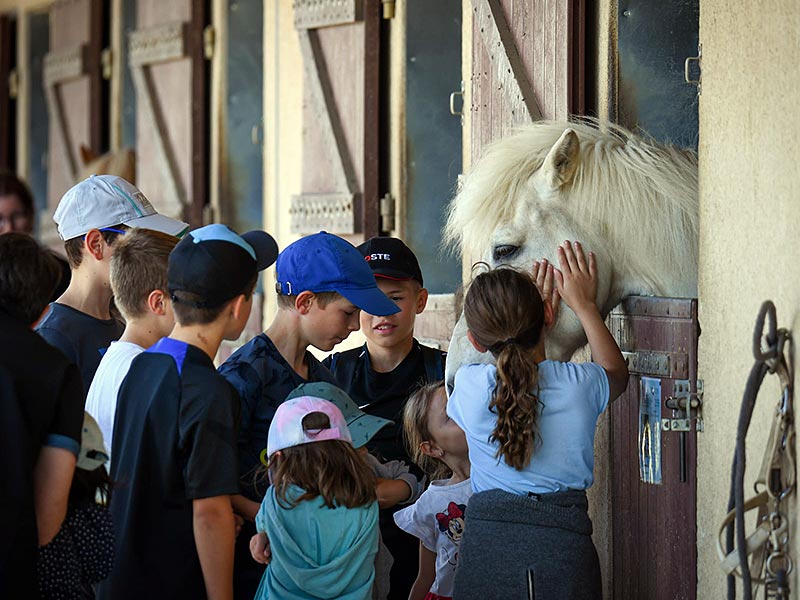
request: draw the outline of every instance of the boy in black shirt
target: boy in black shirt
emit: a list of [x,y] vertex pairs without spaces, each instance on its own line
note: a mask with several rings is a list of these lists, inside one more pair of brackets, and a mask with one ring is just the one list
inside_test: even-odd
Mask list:
[[134,186],[120,177],[109,175],[93,175],[70,188],[61,199],[53,217],[58,227],[58,233],[64,244],[72,276],[66,291],[54,302],[36,330],[46,341],[60,350],[80,368],[86,395],[102,357],[112,341],[116,341],[123,333],[124,325],[110,314],[111,289],[109,282],[109,263],[117,237],[124,234],[128,228],[146,228],[179,237],[189,228],[187,224],[158,214],[144,195]]
[[[323,363],[333,372],[339,386],[346,391],[364,412],[393,421],[394,425],[386,427],[376,434],[367,446],[370,451],[384,460],[402,460],[413,466],[402,437],[402,412],[408,397],[419,386],[443,379],[446,353],[419,343],[413,336],[415,317],[424,310],[428,297],[416,256],[401,239],[387,237],[375,237],[360,245],[358,249],[373,271],[379,289],[401,308],[400,312],[389,316],[373,316],[362,310],[360,317],[361,330],[367,340],[365,346],[329,356]],[[395,527],[391,514],[395,509],[381,510],[381,529],[385,542],[395,561],[391,574],[391,591],[389,598],[406,598],[416,577],[418,565],[418,540]]]
[[167,277],[176,320],[172,334],[135,358],[119,392],[113,439],[111,478],[118,483],[110,506],[117,538],[114,572],[100,587],[98,598],[112,600],[153,596],[168,598],[231,598],[235,525],[230,496],[238,492],[237,432],[239,401],[236,391],[215,369],[212,361],[222,339],[238,339],[249,315],[258,272],[275,262],[278,247],[268,234],[256,230],[239,236],[223,225],[210,225],[189,233],[170,254]]

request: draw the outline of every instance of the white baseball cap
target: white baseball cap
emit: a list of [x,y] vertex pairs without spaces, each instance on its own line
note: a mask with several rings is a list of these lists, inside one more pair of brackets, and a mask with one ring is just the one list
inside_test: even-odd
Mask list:
[[92,175],[69,189],[61,199],[52,219],[57,223],[59,237],[65,241],[84,235],[92,229],[101,229],[121,224],[134,228],[145,228],[180,237],[188,230],[189,224],[159,214],[140,190],[130,183],[120,177],[111,175]]
[[87,412],[85,412],[82,430],[81,444],[77,464],[78,468],[89,471],[93,471],[106,463],[109,459],[108,453],[105,447],[102,432],[94,418]]
[[[267,456],[272,456],[274,452],[298,445],[328,440],[340,440],[352,444],[351,436],[345,418],[337,406],[328,400],[311,396],[302,396],[284,401],[277,409],[269,427],[267,450]],[[328,415],[330,427],[323,429],[304,430],[302,422],[306,415],[318,412]]]

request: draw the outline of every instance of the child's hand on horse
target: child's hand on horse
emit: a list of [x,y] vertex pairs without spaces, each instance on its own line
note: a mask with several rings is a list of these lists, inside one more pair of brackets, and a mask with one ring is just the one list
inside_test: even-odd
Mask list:
[[560,296],[555,283],[555,275],[556,269],[546,258],[542,258],[541,261],[534,261],[532,271],[532,275],[536,285],[542,297],[543,301],[550,302],[553,313],[553,321],[557,317],[560,300]]
[[580,242],[572,242],[568,240],[557,249],[560,270],[555,271],[556,288],[564,302],[576,313],[591,307],[596,308],[595,301],[597,290],[597,269],[595,255],[590,252],[587,260]]

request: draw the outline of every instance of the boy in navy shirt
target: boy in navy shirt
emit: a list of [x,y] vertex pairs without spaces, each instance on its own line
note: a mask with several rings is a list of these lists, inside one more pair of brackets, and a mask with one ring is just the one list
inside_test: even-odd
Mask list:
[[254,520],[267,486],[266,478],[256,479],[256,472],[262,464],[260,457],[266,445],[269,426],[277,408],[298,385],[311,381],[335,382],[329,371],[307,350],[310,345],[327,352],[358,328],[359,310],[381,315],[395,314],[400,309],[378,289],[370,269],[355,247],[343,238],[323,232],[300,239],[286,247],[279,255],[276,265],[277,276],[278,312],[269,327],[233,354],[219,369],[240,394],[242,411],[240,420],[239,451],[242,496],[234,499],[234,507],[247,520],[237,541],[235,578],[236,598],[254,598],[264,567],[251,559],[248,543],[255,531]]
[[110,506],[117,538],[114,572],[99,588],[101,599],[143,598],[153,594],[165,598],[231,598],[235,528],[230,496],[238,493],[237,434],[239,401],[235,390],[216,372],[212,360],[223,339],[237,339],[247,322],[258,272],[275,262],[278,247],[268,234],[256,230],[239,236],[223,225],[209,225],[189,233],[170,254],[167,278],[177,324],[171,334],[135,358],[119,392],[114,428],[112,478],[117,484]]

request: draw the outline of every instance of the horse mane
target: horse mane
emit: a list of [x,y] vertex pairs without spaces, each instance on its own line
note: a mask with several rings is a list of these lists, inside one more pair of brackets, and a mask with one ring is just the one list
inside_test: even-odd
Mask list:
[[491,144],[466,178],[462,188],[449,204],[443,242],[445,247],[473,258],[484,256],[495,231],[502,224],[512,222],[525,207],[519,203],[536,199],[536,194],[528,183],[542,165],[547,154],[567,127],[575,130],[580,143],[579,163],[574,177],[554,199],[540,200],[543,204],[556,203],[579,223],[588,224],[602,236],[606,251],[613,252],[616,261],[631,261],[637,265],[636,271],[657,293],[664,292],[664,264],[697,272],[698,220],[697,159],[693,152],[658,143],[649,138],[635,134],[619,126],[588,119],[568,123],[561,121],[540,121],[517,130],[514,134]]

